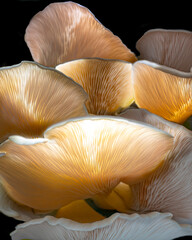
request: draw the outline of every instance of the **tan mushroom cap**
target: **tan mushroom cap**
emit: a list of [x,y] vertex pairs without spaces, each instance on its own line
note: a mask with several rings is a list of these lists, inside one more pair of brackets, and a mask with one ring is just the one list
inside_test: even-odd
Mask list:
[[129,107],[133,103],[134,99],[134,93],[132,85],[132,64],[127,62],[116,60],[92,59],[81,59],[68,62],[57,66],[56,69],[60,71],[71,78],[82,86],[87,93],[88,93],[89,97],[86,103],[86,106],[89,113],[99,115],[111,115],[115,114],[119,112],[123,109]]
[[0,68],[0,79],[1,83],[0,94],[0,142],[4,141],[9,135],[20,135],[32,137],[41,136],[45,129],[51,125],[65,120],[69,118],[86,115],[86,111],[84,105],[87,96],[82,87],[66,76],[59,72],[53,69],[43,67],[33,62],[22,62],[21,64],[10,67]]
[[192,32],[183,30],[172,30],[158,29],[154,29],[148,31],[140,38],[136,44],[136,47],[140,53],[140,59],[142,59],[150,61],[176,69],[181,71],[190,72],[190,68],[192,67]]
[[1,157],[0,158],[0,171],[1,181],[10,197],[19,203],[40,210],[51,210],[60,208],[76,200],[90,198],[97,194],[108,194],[121,182],[128,184],[134,184],[146,178],[162,164],[166,155],[172,147],[173,141],[172,136],[155,128],[144,125],[138,123],[117,118],[107,117],[87,117],[83,118],[71,120],[64,123],[53,126],[44,133],[44,138],[39,138],[35,141],[18,136],[13,136],[0,146]]
[[123,44],[121,40],[110,31],[103,26],[87,8],[72,2],[67,2],[63,3],[53,3],[47,6],[46,8],[35,15],[30,22],[26,30],[25,40],[30,50],[34,60],[46,66],[54,67],[59,64],[76,59],[97,57],[111,59],[119,59],[133,62],[137,60],[136,56]]
[[186,73],[179,71],[166,67],[147,61],[139,61],[134,63],[133,78],[134,91],[135,95],[135,101],[139,108],[143,108],[168,120],[179,123],[183,123],[188,117],[192,115],[192,73]]

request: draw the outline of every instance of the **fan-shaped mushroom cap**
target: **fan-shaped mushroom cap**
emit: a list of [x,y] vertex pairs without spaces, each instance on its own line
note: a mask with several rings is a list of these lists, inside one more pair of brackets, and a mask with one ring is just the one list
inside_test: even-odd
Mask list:
[[41,11],[34,16],[26,29],[25,40],[30,50],[34,60],[46,66],[54,67],[59,64],[76,59],[97,57],[111,59],[119,59],[133,62],[137,60],[136,56],[123,44],[121,40],[110,31],[103,26],[87,8],[72,2],[67,2],[63,3],[53,3],[49,5],[42,11]]
[[0,91],[0,142],[1,142],[11,135],[19,135],[33,137],[41,136],[47,127],[70,118],[87,115],[87,113],[84,105],[87,95],[81,86],[55,69],[47,68],[33,62],[22,62],[21,64],[9,67],[0,68],[0,80],[1,84]]
[[108,194],[121,182],[128,184],[133,184],[146,178],[162,164],[166,155],[171,149],[173,142],[172,136],[162,131],[134,122],[116,118],[92,117],[69,120],[63,124],[58,124],[48,129],[44,134],[44,138],[33,140],[27,139],[25,145],[25,139],[18,136],[13,136],[0,146],[1,157],[0,158],[0,173],[1,181],[10,197],[19,203],[40,210],[50,210],[57,209],[70,203],[75,200],[90,198],[97,194]]
[[160,65],[147,61],[139,61],[134,63],[133,78],[134,96],[136,104],[141,108],[143,108],[168,120],[179,123],[183,123],[188,117],[192,115],[192,73],[186,73],[179,71]]
[[158,29],[154,29],[148,31],[140,38],[136,44],[136,47],[140,53],[140,59],[142,59],[150,61],[176,69],[181,71],[190,72],[190,68],[192,67],[192,32],[183,30],[172,30]]

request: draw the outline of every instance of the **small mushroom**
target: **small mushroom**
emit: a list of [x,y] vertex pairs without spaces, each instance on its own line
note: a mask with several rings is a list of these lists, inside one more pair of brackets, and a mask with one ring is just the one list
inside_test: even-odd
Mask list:
[[192,32],[184,30],[172,30],[158,29],[154,29],[148,31],[140,38],[136,44],[136,48],[140,53],[140,59],[142,59],[150,61],[176,69],[181,71],[190,72],[190,68],[192,67]]

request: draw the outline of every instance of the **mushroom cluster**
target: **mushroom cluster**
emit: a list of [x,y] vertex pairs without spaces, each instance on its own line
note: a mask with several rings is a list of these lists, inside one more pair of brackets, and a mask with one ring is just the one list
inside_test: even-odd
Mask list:
[[32,18],[26,30],[25,40],[34,61],[23,61],[17,65],[0,68],[0,183],[0,211],[5,215],[24,222],[18,225],[11,235],[12,240],[28,239],[39,240],[85,239],[132,240],[170,240],[180,237],[192,235],[192,137],[190,117],[192,113],[192,32],[183,30],[154,29],[146,32],[137,42],[136,46],[140,55],[136,56],[123,42],[108,29],[104,27],[86,7],[73,2],[51,3]]

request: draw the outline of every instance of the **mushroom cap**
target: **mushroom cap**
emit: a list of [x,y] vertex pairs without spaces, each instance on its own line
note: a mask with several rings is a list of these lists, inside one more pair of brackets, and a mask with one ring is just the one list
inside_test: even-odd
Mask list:
[[128,184],[134,184],[146,178],[162,164],[166,155],[170,150],[172,146],[172,136],[155,128],[122,119],[106,117],[88,117],[69,120],[63,123],[57,124],[47,129],[44,133],[44,139],[25,139],[18,136],[13,136],[8,140],[0,145],[0,152],[5,154],[0,157],[0,175],[2,183],[9,196],[19,203],[33,208],[45,211],[57,209],[70,203],[75,200],[90,198],[98,194],[108,194],[121,182]]
[[172,215],[169,213],[161,213],[154,212],[140,215],[138,214],[134,214],[130,215],[117,213],[112,215],[112,216],[103,220],[91,223],[78,223],[65,218],[59,219],[49,216],[40,219],[34,220],[21,224],[17,226],[15,231],[11,233],[12,240],[28,239],[49,240],[56,239],[54,240],[67,239],[71,240],[76,239],[92,239],[96,240],[103,239],[109,240],[116,239],[123,240],[127,239],[132,240],[136,240],[145,239],[152,240],[156,239],[161,240],[171,240],[179,237],[192,235],[192,229],[190,225],[180,225],[172,219]]
[[35,15],[30,22],[26,30],[25,40],[30,50],[34,60],[46,66],[54,67],[57,65],[71,60],[85,58],[93,58],[97,57],[111,59],[120,59],[132,62],[137,60],[136,56],[122,43],[122,41],[109,30],[103,26],[87,8],[72,2],[66,2],[62,3],[53,3],[47,6],[46,8]]
[[88,99],[86,102],[86,107],[89,113],[99,115],[113,115],[118,113],[132,104],[134,100],[134,92],[132,84],[132,64],[128,62],[118,60],[102,59],[95,58],[93,59],[81,59],[68,62],[57,66],[56,69],[60,71],[66,75],[70,77],[76,82],[81,85],[88,94]]
[[176,70],[172,68],[167,67],[147,61],[139,61],[134,63],[133,70],[133,80],[134,96],[135,102],[139,108],[143,108],[168,120],[179,123],[183,123],[186,119],[192,115],[192,73],[188,72],[188,73]]
[[175,30],[157,29],[153,29],[148,31],[137,41],[136,46],[137,50],[141,53],[139,58],[153,62],[182,71],[189,72],[192,66],[192,32],[183,30]]
[[45,67],[33,62],[24,61],[19,64],[9,67],[0,68],[0,79],[1,83],[0,94],[0,142],[2,142],[11,135],[19,135],[33,137],[41,136],[47,127],[58,122],[60,122],[70,118],[88,115],[84,105],[87,95],[81,86],[60,72],[54,69]]

